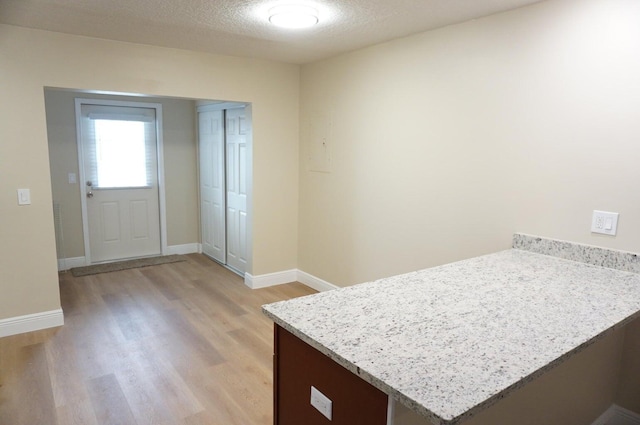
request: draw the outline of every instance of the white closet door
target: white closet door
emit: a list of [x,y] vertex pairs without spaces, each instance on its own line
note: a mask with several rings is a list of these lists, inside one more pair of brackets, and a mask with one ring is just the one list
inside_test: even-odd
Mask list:
[[244,273],[246,269],[248,248],[247,235],[247,178],[249,174],[247,168],[247,136],[250,131],[250,124],[246,118],[245,107],[236,109],[230,109],[226,111],[227,191],[227,265],[240,273]]
[[225,211],[225,169],[223,111],[198,111],[199,133],[199,159],[201,210],[201,225],[203,253],[224,264],[226,263]]

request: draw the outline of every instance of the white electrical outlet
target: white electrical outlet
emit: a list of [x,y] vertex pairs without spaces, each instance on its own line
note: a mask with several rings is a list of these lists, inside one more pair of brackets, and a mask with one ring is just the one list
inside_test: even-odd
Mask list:
[[313,386],[311,386],[311,397],[310,401],[311,405],[315,408],[328,419],[331,421],[332,419],[332,401],[322,393]]
[[592,219],[591,232],[609,235],[616,236],[619,213],[600,211],[594,210]]

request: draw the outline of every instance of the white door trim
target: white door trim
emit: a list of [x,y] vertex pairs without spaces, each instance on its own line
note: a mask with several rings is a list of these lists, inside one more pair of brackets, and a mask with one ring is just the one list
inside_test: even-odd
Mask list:
[[85,265],[91,264],[91,257],[89,235],[88,213],[85,194],[86,190],[84,183],[86,180],[83,157],[83,149],[81,137],[81,105],[88,104],[110,106],[137,107],[155,109],[156,115],[156,136],[157,144],[156,148],[157,160],[158,185],[160,229],[161,253],[166,256],[167,250],[166,206],[164,171],[163,138],[163,127],[162,104],[158,103],[123,101],[83,98],[75,98],[75,110],[76,128],[79,168],[79,185],[81,204],[83,228],[83,236],[85,256]]
[[248,103],[240,102],[223,102],[219,103],[201,105],[197,106],[197,111],[200,112],[217,111],[221,110],[236,109],[245,107],[249,105]]

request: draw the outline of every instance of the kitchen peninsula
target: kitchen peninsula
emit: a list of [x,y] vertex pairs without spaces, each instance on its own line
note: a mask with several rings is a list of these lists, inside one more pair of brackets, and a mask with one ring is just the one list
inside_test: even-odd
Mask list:
[[[320,420],[294,418],[300,403],[309,406],[309,384],[334,372],[321,368],[318,377],[313,376],[314,367],[303,362],[327,361],[336,366],[339,380],[346,379],[338,388],[355,388],[337,396],[324,388],[324,394],[333,402],[334,424],[341,424],[340,417],[359,406],[370,406],[382,425],[394,423],[387,415],[387,398],[398,401],[434,424],[454,425],[474,415],[568,359],[596,341],[640,316],[640,262],[635,254],[517,234],[513,238],[513,249],[402,275],[264,306],[262,311],[276,323],[274,386],[277,425],[286,425],[300,419],[306,424],[325,423]],[[297,370],[288,370],[294,362],[279,362],[290,346],[304,359]],[[370,393],[371,401],[350,398],[362,391]],[[290,394],[304,393],[298,400]],[[302,382],[290,384],[292,377]]]

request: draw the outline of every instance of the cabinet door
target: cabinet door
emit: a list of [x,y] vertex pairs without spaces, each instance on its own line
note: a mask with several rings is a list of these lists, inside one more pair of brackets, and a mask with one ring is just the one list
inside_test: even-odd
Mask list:
[[[386,394],[374,387],[276,324],[275,333],[274,377],[274,425],[386,425],[386,419],[388,398]],[[332,401],[332,418],[331,422],[310,404],[311,385],[317,389]]]

